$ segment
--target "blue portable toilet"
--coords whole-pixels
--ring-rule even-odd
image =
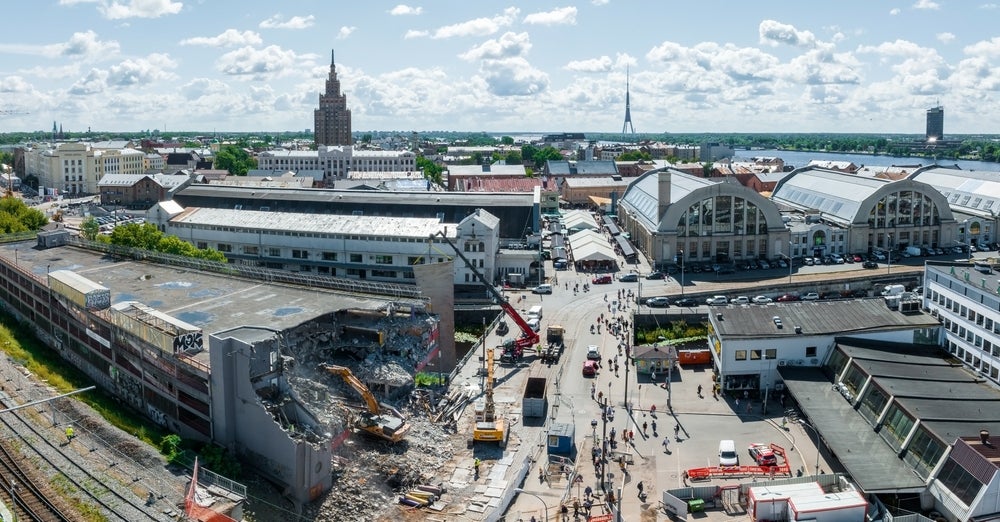
[[[571,454],[575,446],[575,425],[567,423],[554,423],[550,425],[547,440],[547,449],[550,454]]]

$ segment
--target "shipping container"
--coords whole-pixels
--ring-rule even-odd
[[[48,273],[48,284],[50,289],[80,307],[89,310],[101,310],[110,307],[110,289],[68,270],[56,270]]]
[[[204,341],[202,329],[140,303],[131,301],[116,304],[112,307],[110,317],[113,324],[150,344],[155,346],[168,353],[194,353],[202,350]]]
[[[522,414],[526,417],[544,417],[546,414],[547,400],[546,394],[547,380],[543,377],[529,377],[527,380],[522,402]]]

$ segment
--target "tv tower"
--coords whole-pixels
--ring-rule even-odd
[[[635,134],[634,127],[631,120],[630,110],[629,75],[629,69],[627,65],[626,97],[625,115],[622,132],[623,135],[626,134],[626,129],[630,130],[631,134]]]

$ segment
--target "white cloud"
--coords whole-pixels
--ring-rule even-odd
[[[544,72],[533,67],[523,58],[517,57],[503,60],[489,61],[484,61],[480,69],[480,73],[490,93],[500,97],[513,96],[522,96],[538,94],[546,90],[549,82],[548,77]]]
[[[422,38],[429,36],[430,32],[423,30],[408,30],[404,35],[404,39]]]
[[[799,31],[793,25],[785,24],[772,20],[763,20],[759,25],[759,37],[760,43],[775,46],[782,43],[798,47],[812,47],[816,45],[816,41],[815,36],[808,30]]]
[[[296,66],[301,58],[293,51],[283,49],[274,45],[259,49],[247,46],[226,53],[217,60],[216,67],[222,72],[228,75],[241,76],[247,76],[257,80],[272,76],[286,74]]]
[[[206,96],[213,95],[226,94],[230,92],[228,85],[218,80],[207,78],[197,78],[180,87],[180,92],[187,100],[195,100]]]
[[[611,58],[605,55],[598,58],[583,60],[571,61],[564,66],[563,69],[578,72],[584,72],[593,73],[610,71],[612,66],[612,62]]]
[[[120,87],[149,84],[154,82],[173,79],[174,75],[166,70],[176,68],[177,63],[165,54],[154,53],[145,58],[129,59],[108,68],[107,82],[109,86],[116,86]]]
[[[519,33],[507,32],[497,39],[488,40],[464,53],[460,54],[459,58],[469,61],[473,61],[487,59],[503,59],[526,55],[531,47],[529,35],[525,32]]]
[[[531,25],[576,25],[577,8],[572,6],[567,7],[557,8],[550,11],[534,13],[528,15],[523,19],[523,23]]]
[[[914,5],[913,3],[913,8],[918,9],[932,10],[936,10],[940,9],[940,5],[932,0],[918,0]]]
[[[118,53],[120,49],[120,44],[116,41],[102,41],[98,40],[98,35],[93,31],[89,30],[83,33],[79,32],[74,33],[65,44],[58,44],[49,48],[62,56],[77,56],[89,58],[94,57],[104,57]]]
[[[314,15],[302,16],[294,16],[284,22],[282,14],[277,14],[259,23],[259,27],[269,29],[304,29],[313,26],[315,21]]]
[[[901,9],[897,8],[894,8],[889,11],[889,13],[890,15],[895,16],[900,14],[901,13]]]
[[[227,29],[222,33],[213,37],[193,37],[179,41],[180,45],[200,45],[214,47],[232,47],[246,45],[254,45],[261,44],[263,41],[258,33],[248,30],[241,32],[234,29]]]
[[[936,39],[941,42],[947,44],[955,40],[956,36],[952,33],[948,32],[944,32],[936,34]]]
[[[91,71],[83,78],[74,83],[69,90],[69,94],[84,95],[99,93],[105,90],[108,73],[104,70],[96,69],[91,69]]]
[[[593,0],[591,1],[592,5],[599,6],[607,5],[609,2],[609,0]]]
[[[341,40],[347,39],[354,31],[358,28],[354,26],[342,26],[339,30],[336,39]]]
[[[987,41],[981,41],[963,48],[963,52],[968,55],[977,56],[988,58],[996,58],[1000,57],[1000,37],[995,37]]]
[[[499,31],[501,27],[505,27],[511,25],[519,13],[519,9],[514,7],[508,7],[502,14],[489,18],[479,18],[459,23],[441,27],[433,32],[432,38],[439,39],[468,36],[478,36],[490,34],[494,34]]]
[[[7,93],[25,93],[33,90],[33,86],[20,76],[12,75],[0,77],[0,92]]]
[[[986,3],[979,6],[980,9],[988,9],[986,10],[993,9],[997,9],[998,5],[999,4],[993,3]]]
[[[390,9],[389,14],[394,16],[411,15],[418,15],[422,14],[423,8],[421,7],[412,7],[404,4],[400,4]]]
[[[183,9],[183,2],[174,2],[170,0],[130,0],[124,3],[113,1],[109,2],[102,0],[99,5],[98,9],[105,18],[113,20],[132,18],[156,18],[166,15],[177,14]]]

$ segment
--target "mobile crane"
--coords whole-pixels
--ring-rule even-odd
[[[531,348],[538,344],[540,339],[538,333],[534,331],[500,292],[491,284],[485,278],[476,267],[446,235],[443,231],[438,231],[435,235],[440,236],[451,247],[487,290],[489,294],[520,329],[523,334],[514,341],[505,343],[503,353],[501,357],[501,362],[510,362],[521,357],[525,348]]]
[[[356,428],[375,436],[394,443],[401,441],[411,427],[398,412],[391,408],[380,404],[368,388],[353,374],[349,368],[337,365],[321,364],[320,368],[339,376],[349,385],[362,396],[367,406],[367,411],[360,413],[353,423]]]

